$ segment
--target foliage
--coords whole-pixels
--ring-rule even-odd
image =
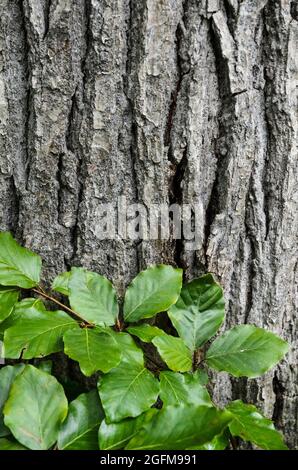
[[[52,283],[52,293],[45,292],[40,280],[41,262],[40,257],[18,245],[11,235],[6,232],[0,234],[0,334],[4,341],[4,358],[20,360],[20,364],[3,366],[0,371],[0,450],[35,450],[57,449],[62,450],[160,449],[164,450],[187,449],[216,450],[229,448],[230,443],[240,439],[248,441],[262,449],[287,449],[281,435],[270,420],[264,417],[254,406],[238,400],[230,403],[225,409],[220,409],[213,403],[208,382],[208,368],[229,373],[236,377],[257,377],[266,372],[280,361],[288,350],[287,343],[272,333],[253,325],[239,325],[221,334],[210,344],[210,340],[216,335],[224,320],[224,297],[222,288],[209,273],[182,286],[182,270],[166,265],[150,266],[133,280],[123,299],[123,311],[119,306],[115,289],[105,277],[82,268],[74,268],[69,272],[60,274]],[[69,387],[60,383],[62,379],[52,372],[51,354],[62,352],[78,364],[83,375],[96,377],[97,388],[75,393],[68,404]]]

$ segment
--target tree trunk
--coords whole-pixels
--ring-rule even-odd
[[[224,286],[228,300],[226,328],[236,323],[254,323],[276,332],[291,343],[291,350],[282,364],[258,380],[235,380],[222,373],[213,387],[219,404],[240,397],[261,407],[283,430],[291,447],[297,444],[297,360],[296,326],[297,282],[297,139],[298,5],[293,0],[0,0],[0,230],[11,230],[20,241],[41,254],[45,261],[45,272],[50,278],[73,265],[81,265],[109,276],[121,292],[141,267],[156,262],[177,264],[185,269],[187,279],[206,272],[214,272]],[[100,203],[116,203],[119,195],[125,196],[128,203],[194,203],[200,212],[199,242],[196,251],[187,250],[184,240],[101,240],[98,233]]]

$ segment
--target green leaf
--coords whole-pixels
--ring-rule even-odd
[[[106,421],[102,421],[99,430],[99,446],[101,450],[111,450],[124,449],[129,440],[135,436],[144,424],[152,419],[152,417],[159,411],[156,409],[151,409],[136,418],[129,418],[121,421],[117,423],[112,423],[108,424]]]
[[[129,333],[139,338],[141,341],[146,342],[150,342],[157,336],[161,336],[165,334],[165,332],[157,327],[156,326],[152,326],[148,324],[141,324],[143,325],[139,325],[128,327],[127,330]]]
[[[208,374],[207,374],[206,370],[202,369],[197,369],[193,374],[194,379],[196,376],[196,380],[200,385],[204,386],[208,384],[209,380]]]
[[[112,330],[109,330],[114,339],[116,340],[121,351],[121,363],[126,362],[142,366],[144,365],[144,358],[142,349],[139,348],[129,334],[125,333],[117,333]]]
[[[229,444],[228,434],[225,429],[221,434],[216,436],[210,441],[206,443],[199,446],[194,446],[187,449],[188,450],[225,450]]]
[[[184,285],[179,298],[176,304],[170,307],[168,314],[179,335],[184,341],[187,346],[193,351],[200,347],[216,333],[223,321],[225,313],[224,308],[224,300],[223,291],[220,285],[216,282],[211,274],[207,274]]]
[[[58,448],[61,450],[98,450],[98,429],[101,422],[104,417],[96,389],[87,393],[81,394],[79,397],[70,403],[67,417],[60,429],[58,437]]]
[[[263,374],[281,360],[284,356],[288,349],[288,344],[280,338],[272,333],[252,325],[239,325],[224,333],[214,341],[207,353],[206,358],[209,366],[219,371],[224,371],[228,372],[236,377],[244,376],[254,378]]]
[[[3,416],[3,408],[6,401],[9,395],[10,390],[13,382],[18,375],[22,372],[24,368],[24,364],[19,364],[12,366],[7,366],[3,367],[0,371],[0,437],[6,436],[10,434],[10,430],[5,426]]]
[[[152,342],[156,347],[161,357],[170,369],[174,371],[181,372],[186,372],[192,369],[192,355],[190,350],[186,346],[181,338],[177,338],[169,335],[164,334],[163,336],[159,336],[154,338]]]
[[[107,422],[117,422],[128,417],[135,417],[147,410],[156,402],[159,391],[159,382],[144,366],[144,360],[142,351],[135,346],[132,338],[128,335],[122,335],[120,341],[124,346],[128,345],[128,348],[122,349],[122,359],[119,366],[113,369],[99,380],[98,388],[101,400],[106,416]]]
[[[61,293],[66,296],[69,296],[69,283],[71,275],[71,272],[64,272],[56,277],[53,282],[52,287],[53,290],[57,292]]]
[[[111,371],[100,380],[99,385],[99,391],[101,399],[106,415],[108,422],[117,422],[127,417],[136,417],[151,407],[156,402],[159,391],[159,386],[158,382],[150,372],[145,367],[134,365],[127,363],[123,363]]]
[[[102,330],[83,328],[84,329],[70,330],[64,334],[64,352],[71,358],[79,362],[82,371],[84,375],[89,376],[93,374],[99,370],[105,373],[108,372],[119,364],[121,355],[120,348],[114,336],[102,332]]]
[[[187,405],[183,406],[168,406],[159,411],[152,419],[149,423],[145,424],[138,434],[132,438],[126,448],[128,450],[183,450],[195,445],[203,444],[213,439],[215,435],[220,434],[227,425],[231,418],[230,414],[224,411],[220,411],[215,408],[206,406],[200,406]]]
[[[15,325],[20,318],[26,318],[30,319],[31,315],[30,310],[36,308],[36,309],[46,311],[46,309],[43,303],[40,299],[31,298],[27,298],[20,301],[20,302],[16,303],[11,313],[0,325],[0,334],[5,332],[9,328]]]
[[[22,355],[23,359],[30,359],[36,357],[42,357],[63,350],[63,335],[69,328],[79,328],[78,323],[64,312],[60,311],[45,311],[43,304],[38,303],[28,308],[24,307],[24,309],[18,311],[18,317],[13,326],[7,329],[4,334],[4,354],[6,358],[18,359]]]
[[[41,258],[27,249],[22,247],[17,243],[9,232],[2,232],[0,235],[0,284],[7,286],[18,286],[27,289],[34,287],[39,283],[41,267]]]
[[[287,446],[284,444],[282,435],[275,429],[272,421],[264,417],[255,406],[246,404],[239,400],[232,402],[227,406],[227,410],[233,415],[234,419],[230,422],[229,427],[230,431],[233,436],[238,436],[245,440],[255,444],[259,447],[266,450],[287,450]]]
[[[110,281],[98,274],[87,271],[81,268],[72,268],[69,284],[69,299],[71,307],[87,321],[102,326],[109,326],[114,325],[119,311],[116,295],[116,293]]]
[[[0,286],[0,322],[3,322],[11,313],[15,304],[17,303],[19,296],[19,290],[10,287],[6,287]]]
[[[67,413],[68,404],[62,387],[55,378],[46,373],[41,371],[30,365],[26,365],[22,373],[15,380],[13,384],[7,401],[4,408],[5,423],[9,428],[16,439],[22,444],[32,450],[44,450],[48,449],[56,442],[60,425],[66,417]]]
[[[201,383],[201,375],[199,370],[194,374],[181,374],[168,371],[160,372],[160,397],[163,402],[164,406],[189,404],[198,405],[213,406],[207,390]]]
[[[136,322],[141,319],[151,317],[160,312],[165,311],[176,302],[180,293],[182,285],[182,277],[183,271],[166,265],[157,265],[148,268],[137,275],[128,288],[125,295],[124,308],[124,317],[126,322]]]
[[[27,450],[27,448],[23,446],[16,441],[12,439],[1,438],[0,441],[0,450],[6,451],[5,450],[9,451],[20,450]]]

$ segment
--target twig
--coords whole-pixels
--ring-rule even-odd
[[[86,325],[90,327],[94,327],[95,326],[91,323],[87,321],[76,312],[70,308],[65,305],[61,302],[55,298],[47,294],[38,286],[38,289],[32,289],[32,291],[45,298],[53,302],[71,314],[76,317]]]

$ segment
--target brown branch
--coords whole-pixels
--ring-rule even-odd
[[[57,299],[47,294],[38,286],[38,289],[32,289],[32,291],[43,297],[48,300],[52,301],[53,302],[71,314],[76,317],[86,325],[90,327],[94,327],[94,324],[90,323],[87,321],[76,312],[70,308],[65,305]]]

